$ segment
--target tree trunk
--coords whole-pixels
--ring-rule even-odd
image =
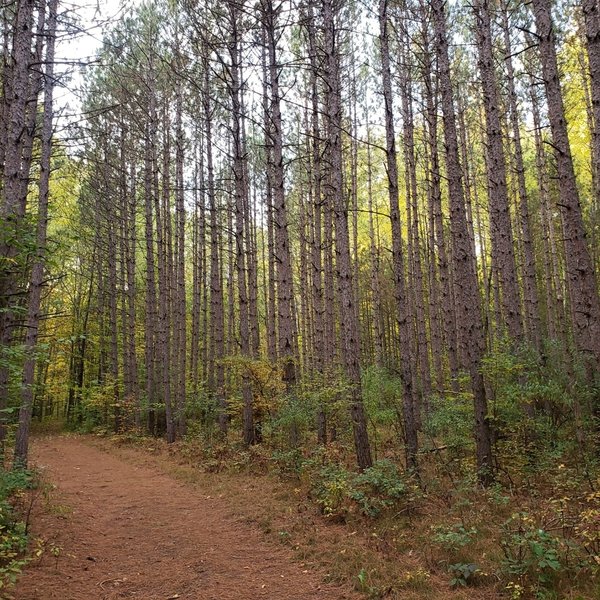
[[[294,337],[293,286],[289,236],[288,229],[288,215],[284,187],[283,144],[282,120],[280,104],[279,77],[280,68],[277,63],[276,48],[277,40],[276,36],[277,16],[271,0],[263,0],[263,14],[269,60],[268,71],[271,95],[270,102],[270,126],[269,130],[272,162],[269,171],[271,175],[273,202],[273,216],[275,240],[275,253],[277,269],[278,350],[283,369],[283,377],[288,393],[292,393],[296,380]]]
[[[454,295],[456,304],[458,349],[471,376],[475,418],[476,455],[479,481],[484,484],[491,483],[493,465],[490,427],[487,418],[487,403],[483,378],[481,371],[481,360],[485,347],[485,343],[481,321],[481,305],[468,227],[456,128],[456,121],[451,76],[444,0],[432,0],[433,20],[436,38],[436,49],[443,116],[446,154],[446,167],[450,202],[454,281]]]
[[[510,26],[508,18],[508,8],[505,0],[503,0],[502,19],[504,42],[504,56],[507,78],[507,85],[510,125],[512,131],[514,151],[514,168],[517,179],[517,190],[519,202],[518,208],[522,250],[522,268],[524,312],[528,341],[539,350],[541,345],[540,328],[539,299],[536,278],[536,261],[529,210],[529,200],[527,192],[525,177],[525,170],[519,124],[519,115],[517,101],[510,35]]]
[[[246,250],[249,242],[245,239],[245,222],[247,198],[245,171],[246,171],[242,119],[242,106],[241,101],[242,89],[240,69],[240,54],[241,34],[239,30],[240,15],[238,6],[231,2],[228,3],[231,29],[231,38],[229,46],[230,61],[232,117],[233,171],[235,203],[235,253],[237,276],[238,295],[240,348],[242,356],[247,358],[251,356],[246,261]],[[250,381],[244,367],[242,367],[243,423],[243,442],[248,446],[256,442],[253,409],[253,396]]]
[[[417,456],[418,448],[417,425],[415,410],[415,391],[413,385],[413,362],[408,306],[405,285],[403,247],[399,205],[399,190],[394,125],[388,30],[388,0],[379,0],[379,35],[381,52],[386,138],[386,159],[388,186],[388,193],[392,240],[392,253],[396,316],[398,329],[398,339],[401,356],[401,375],[403,395],[403,413],[405,441],[405,451],[407,468],[418,471]]]
[[[542,70],[548,106],[548,112],[558,176],[559,205],[561,212],[563,225],[567,278],[570,296],[574,338],[577,347],[586,357],[590,378],[596,372],[600,364],[600,305],[593,267],[587,243],[583,221],[581,207],[569,141],[558,69],[550,0],[533,0],[532,5],[536,26]]]
[[[360,344],[358,316],[354,303],[353,275],[351,266],[350,243],[348,223],[348,210],[344,195],[342,163],[342,113],[340,87],[339,36],[336,20],[339,16],[340,4],[335,0],[324,0],[322,4],[322,15],[324,31],[324,48],[326,93],[325,116],[327,120],[329,143],[328,151],[330,196],[334,202],[332,206],[335,230],[336,275],[340,293],[341,351],[345,372],[350,384],[350,409],[353,427],[355,451],[359,468],[365,469],[373,465],[361,390],[360,355]]]
[[[487,147],[486,158],[486,167],[488,187],[488,205],[491,227],[491,238],[500,287],[500,296],[503,316],[510,338],[515,342],[521,342],[523,331],[514,250],[514,241],[510,215],[504,146],[500,117],[500,98],[495,70],[492,41],[492,31],[490,9],[490,0],[476,0],[474,7],[476,25],[479,69],[482,82]]]
[[[41,295],[44,279],[46,254],[49,189],[52,147],[53,98],[54,76],[54,62],[58,0],[50,0],[47,27],[47,44],[45,60],[43,122],[41,136],[41,151],[36,249],[35,261],[32,267],[25,339],[26,357],[24,365],[18,428],[15,442],[14,467],[27,467],[28,457],[29,438],[34,392],[35,357],[40,320]]]
[[[4,91],[4,126],[6,130],[5,137],[2,141],[3,161],[3,175],[0,202],[0,256],[2,263],[0,270],[0,344],[2,364],[0,368],[0,412],[7,408],[10,371],[8,364],[12,357],[8,354],[15,324],[15,316],[13,312],[18,281],[18,272],[14,272],[14,260],[20,246],[14,242],[20,238],[25,205],[21,183],[22,135],[26,120],[26,107],[28,96],[29,66],[32,35],[34,0],[20,0],[16,3],[10,69],[7,80],[8,86]],[[3,449],[6,430],[3,416],[0,425],[0,444]]]

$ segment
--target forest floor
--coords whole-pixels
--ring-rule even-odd
[[[16,600],[109,600],[127,598],[146,600],[249,600],[267,598],[274,600],[340,600],[360,597],[349,588],[326,582],[328,574],[313,563],[295,560],[291,549],[272,540],[236,512],[228,498],[195,482],[183,482],[160,467],[157,457],[127,448],[116,450],[91,438],[52,436],[34,440],[32,463],[41,471],[46,491],[34,505],[31,517],[33,537],[43,540],[44,553],[27,567],[13,593]]]

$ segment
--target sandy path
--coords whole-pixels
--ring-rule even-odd
[[[15,592],[17,600],[105,600],[121,598],[135,598],[143,600],[248,600],[259,599],[282,600],[340,600],[354,595],[322,583],[322,573],[307,571],[293,561],[288,550],[265,540],[258,531],[228,516],[226,501],[208,498],[209,493],[192,489],[151,467],[130,464],[76,439],[56,437],[35,442],[34,462],[46,471],[45,478],[59,487],[52,498],[70,509],[41,511],[39,502],[33,525],[33,534],[42,537],[61,550],[57,560],[48,550],[40,562],[33,563],[22,576]]]

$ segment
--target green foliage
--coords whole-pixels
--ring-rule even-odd
[[[288,445],[291,437],[288,433],[293,430],[302,436],[308,433],[311,424],[315,422],[315,416],[316,412],[313,406],[302,401],[294,394],[282,396],[276,412],[270,413],[271,418],[264,425],[264,430],[273,438],[277,440],[278,445]]]
[[[372,586],[370,582],[372,578],[370,573],[364,568],[361,568],[357,576],[356,589],[361,592],[365,593],[370,598],[380,597],[380,596],[376,587]]]
[[[14,508],[15,503],[24,490],[33,488],[36,484],[36,479],[31,471],[22,470],[0,471],[0,591],[12,587],[16,582],[18,576],[30,559],[25,555],[28,541],[27,529],[26,524],[17,515]]]
[[[275,469],[279,475],[285,478],[290,477],[299,477],[301,473],[305,460],[304,456],[301,450],[297,448],[279,451],[279,450],[274,451],[272,455],[272,460],[275,466]]]
[[[462,392],[446,396],[433,396],[430,401],[431,411],[426,417],[423,424],[424,431],[429,438],[443,440],[443,444],[447,446],[451,457],[460,458],[473,447],[472,436],[473,408],[472,394],[468,392]]]
[[[522,512],[514,515],[502,525],[503,535],[500,543],[504,554],[503,567],[509,578],[514,581],[533,583],[537,590],[549,589],[559,571],[565,570],[566,566],[561,557],[561,550],[564,546],[559,538],[540,528],[536,527],[535,522],[529,514]]]
[[[456,563],[448,566],[449,573],[453,576],[450,582],[451,586],[455,587],[460,586],[466,586],[472,583],[476,575],[481,571],[476,563]]]
[[[78,429],[88,433],[96,431],[100,428],[110,427],[116,404],[115,398],[121,387],[121,382],[115,382],[109,379],[103,382],[94,381],[82,390],[81,404],[77,407],[78,414],[74,423]]]
[[[581,406],[590,406],[594,395],[581,361],[576,355],[571,369],[565,368],[565,356],[568,350],[555,342],[547,342],[542,356],[527,346],[514,351],[508,341],[500,341],[483,361],[483,372],[493,392],[488,417],[498,438],[508,440],[520,453],[524,450],[536,453],[529,462],[533,464],[556,451],[562,452],[572,446],[574,441],[573,428],[577,425],[573,418],[575,400]],[[538,465],[543,471],[548,466],[544,465]],[[580,428],[586,424],[579,423]]]
[[[477,534],[477,529],[473,527],[466,529],[464,525],[460,524],[456,524],[451,526],[439,525],[433,528],[434,533],[431,540],[437,545],[449,552],[455,551],[464,547],[472,543],[473,539]]]
[[[297,410],[305,410],[304,426],[310,427],[316,420],[317,415],[322,409],[330,426],[335,426],[345,431],[348,424],[348,407],[347,400],[350,388],[349,383],[345,375],[337,370],[321,373],[315,373],[305,376],[299,387],[297,395],[298,405]]]
[[[202,436],[208,439],[212,438],[216,428],[218,412],[218,406],[216,398],[211,394],[206,385],[199,385],[195,388],[190,381],[187,385],[186,412],[186,417],[188,425],[188,435],[193,437]]]
[[[500,483],[496,482],[487,489],[487,498],[489,503],[499,508],[504,507],[508,505],[510,501],[510,497],[504,493],[504,489]]]
[[[351,480],[352,474],[341,466],[329,464],[320,469],[317,473],[312,483],[311,494],[314,499],[326,516],[344,516],[348,508],[348,502],[351,497],[353,490],[351,486]]]
[[[32,471],[26,470],[13,470],[9,471],[2,471],[0,475],[0,499],[4,500],[8,499],[20,490],[29,489],[36,485],[34,474]]]
[[[383,511],[393,507],[398,503],[411,497],[418,489],[400,474],[397,467],[390,460],[379,460],[372,466],[353,478],[351,498],[359,505],[362,513],[370,517],[377,517]]]
[[[245,383],[251,386],[253,400],[252,404],[253,408],[255,426],[262,431],[278,413],[282,403],[285,386],[282,380],[282,373],[279,365],[266,360],[262,360],[239,356],[228,356],[221,361],[227,372],[228,376],[225,388],[225,395],[229,414],[232,419],[241,422],[243,409],[242,388]]]
[[[398,377],[393,375],[386,369],[375,366],[370,366],[364,370],[362,378],[362,384],[363,400],[367,411],[372,421],[380,425],[392,425],[398,418],[398,408],[401,404],[400,391],[402,389],[400,381]]]
[[[316,472],[311,473],[311,494],[326,516],[344,516],[349,513],[358,510],[361,514],[371,518],[379,517],[382,512],[395,507],[402,503],[409,505],[415,501],[418,494],[417,489],[409,479],[402,476],[395,465],[385,459],[377,462],[370,468],[361,473],[353,473],[336,464],[326,464]]]

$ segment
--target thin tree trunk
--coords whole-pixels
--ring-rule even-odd
[[[151,80],[149,94],[149,124],[147,128],[147,138],[145,142],[144,175],[145,254],[146,258],[145,275],[146,280],[144,334],[145,368],[146,372],[145,379],[146,400],[148,409],[148,428],[151,434],[155,434],[157,425],[156,396],[156,373],[157,321],[158,313],[156,305],[155,249],[153,228],[154,182],[155,159],[156,123],[155,98]]]
[[[386,138],[386,159],[388,186],[388,193],[392,240],[392,253],[396,316],[398,329],[398,339],[401,356],[400,362],[403,393],[403,411],[406,464],[409,469],[418,470],[417,455],[418,448],[417,425],[415,410],[415,391],[413,385],[413,363],[410,324],[408,317],[408,305],[405,286],[403,248],[399,204],[399,190],[394,126],[388,30],[388,0],[379,0],[379,35],[381,52]]]
[[[379,367],[383,366],[383,333],[381,293],[382,292],[380,266],[380,262],[376,238],[374,222],[374,215],[373,172],[371,142],[371,130],[367,124],[367,189],[369,220],[369,236],[370,240],[369,251],[371,274],[370,284],[371,288],[371,298],[373,305],[373,316],[372,320],[374,327],[373,339],[374,345],[374,358],[375,364]],[[368,124],[368,115],[365,116]]]
[[[176,149],[175,216],[176,229],[175,234],[175,254],[176,258],[175,273],[176,286],[175,297],[174,331],[175,335],[174,347],[175,369],[175,417],[177,429],[179,436],[184,436],[186,432],[186,363],[187,329],[186,323],[185,242],[186,213],[184,203],[184,157],[183,104],[181,88],[177,87],[176,92]],[[181,59],[179,45],[179,21],[176,23],[176,61],[180,70]]]
[[[313,220],[313,236],[311,252],[312,284],[312,296],[314,331],[314,341],[312,349],[313,365],[316,373],[323,375],[328,355],[323,343],[325,332],[324,313],[325,315],[323,280],[323,228],[322,221],[323,211],[321,151],[319,121],[320,112],[319,103],[318,76],[318,54],[316,45],[315,14],[310,5],[307,31],[310,66],[311,134],[312,150],[310,157],[312,172],[312,180],[311,185],[313,204],[312,208]],[[319,444],[327,444],[327,412],[325,404],[321,404],[317,410],[317,438]]]
[[[596,195],[594,199],[595,211],[597,215],[600,210],[600,7],[597,0],[582,0],[581,5],[584,21],[586,37],[586,45],[588,58],[593,122],[592,135],[592,170]]]
[[[523,260],[522,265],[524,312],[528,341],[539,350],[541,342],[540,329],[539,299],[536,278],[536,261],[529,210],[529,200],[526,186],[524,161],[519,124],[519,117],[510,35],[510,28],[506,0],[503,0],[502,19],[504,42],[504,56],[507,78],[510,125],[512,131],[514,150],[514,168],[516,173],[519,204],[518,210]]]
[[[429,342],[426,330],[426,317],[423,304],[424,300],[424,290],[420,251],[420,241],[418,207],[417,165],[415,147],[414,125],[411,88],[412,84],[408,61],[408,43],[404,32],[402,41],[400,77],[402,113],[403,121],[403,141],[405,149],[406,181],[408,208],[408,222],[410,246],[409,261],[413,292],[410,296],[414,305],[413,311],[415,326],[414,345],[416,349],[418,369],[414,369],[413,376],[417,376],[420,383],[420,392],[427,398],[431,391],[431,376],[429,358]],[[420,422],[420,405],[418,395],[414,394],[416,423]]]
[[[247,198],[247,192],[245,175],[246,169],[243,135],[241,95],[242,91],[240,68],[240,46],[241,40],[239,6],[229,2],[231,37],[229,48],[230,60],[232,115],[233,168],[235,204],[235,253],[237,276],[240,348],[243,357],[251,357],[246,259],[246,252],[249,241],[245,237],[245,222]],[[243,411],[243,442],[248,446],[256,442],[253,409],[253,397],[250,380],[244,368],[242,379]]]
[[[453,298],[451,276],[445,237],[442,206],[441,176],[438,147],[438,90],[432,79],[430,54],[432,54],[429,44],[430,39],[426,23],[423,16],[424,39],[426,43],[424,50],[425,63],[423,72],[426,94],[426,104],[428,127],[428,142],[431,159],[431,197],[433,217],[433,233],[436,244],[441,296],[440,300],[443,319],[444,340],[448,356],[448,363],[453,389],[457,392],[457,379],[459,368],[456,334],[456,317]]]

